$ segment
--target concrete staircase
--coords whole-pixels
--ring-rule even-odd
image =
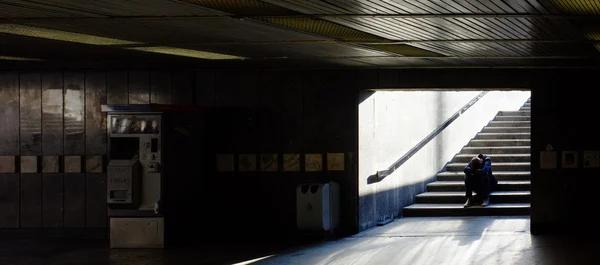
[[[530,211],[530,124],[531,120],[530,109],[531,102],[529,98],[526,103],[517,111],[500,111],[493,120],[476,135],[446,166],[445,171],[438,173],[437,180],[427,185],[427,191],[416,196],[414,204],[403,208],[403,216],[407,217],[428,216],[484,216],[529,215]],[[462,208],[466,200],[463,169],[473,156],[481,153],[488,155],[492,158],[492,170],[499,183],[490,196],[490,205],[481,208],[479,200],[470,208]]]

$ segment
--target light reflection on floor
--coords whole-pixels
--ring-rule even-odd
[[[447,218],[403,218],[382,227],[378,227],[354,236],[302,250],[285,253],[253,263],[257,265],[268,264],[310,264],[314,265],[329,264],[333,265],[350,264],[354,265],[365,264],[406,264],[417,265],[434,264],[439,265],[444,264],[500,264],[504,265],[517,264],[592,264],[594,252],[585,250],[592,248],[589,242],[580,241],[560,240],[553,236],[532,236],[529,229],[530,223],[529,217],[449,217]],[[597,247],[600,243],[594,243]]]

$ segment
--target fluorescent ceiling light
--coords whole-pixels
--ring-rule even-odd
[[[164,46],[139,47],[145,45],[145,43],[91,35],[36,27],[14,24],[0,24],[0,33],[4,33],[31,37],[55,40],[75,43],[106,46],[117,45],[137,45],[138,47],[124,47],[125,49],[179,56],[213,60],[239,60],[248,58],[232,55],[215,53],[196,50],[179,48]]]
[[[41,28],[14,24],[0,24],[0,33],[4,33],[32,37],[47,39],[70,42],[83,44],[109,46],[114,45],[142,45],[145,43],[97,36],[58,30]],[[163,46],[159,46],[155,47],[128,47],[127,49],[154,53],[158,53],[179,56],[213,60],[223,60],[246,59],[243,57],[195,50]]]
[[[130,47],[125,49],[127,49],[148,52],[179,56],[197,58],[201,59],[216,60],[240,60],[247,59],[244,57],[217,53],[188,49],[179,48],[163,46],[154,46],[152,47]]]
[[[118,39],[71,32],[36,27],[14,24],[0,24],[0,33],[4,33],[24,36],[70,42],[94,45],[124,45],[141,44],[143,43]]]
[[[42,61],[42,59],[32,58],[19,57],[9,56],[4,56],[0,55],[0,60],[6,60],[23,61]]]

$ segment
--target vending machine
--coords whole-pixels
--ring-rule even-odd
[[[107,114],[108,142],[107,198],[111,248],[164,248],[169,242],[169,237],[176,238],[177,233],[181,234],[185,232],[185,227],[173,228],[178,226],[177,219],[183,219],[194,214],[193,209],[186,208],[185,204],[194,204],[194,197],[184,194],[192,192],[199,169],[197,161],[201,159],[196,132],[200,129],[198,111],[192,107],[167,105],[139,105],[103,105],[101,110]]]

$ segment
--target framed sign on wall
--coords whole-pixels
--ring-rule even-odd
[[[577,151],[563,151],[562,154],[562,168],[578,168],[578,155]]]

